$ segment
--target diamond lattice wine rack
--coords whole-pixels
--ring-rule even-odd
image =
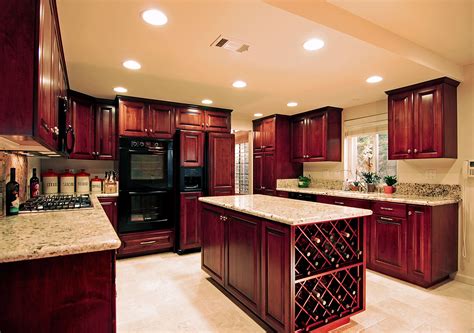
[[[303,332],[317,329],[363,310],[365,306],[364,288],[365,270],[364,235],[364,218],[347,219],[307,225],[297,226],[294,231],[294,271],[295,281],[294,320],[296,332]]]

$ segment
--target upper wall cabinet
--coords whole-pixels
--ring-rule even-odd
[[[74,149],[69,157],[72,159],[89,159],[112,160],[116,159],[117,145],[116,112],[114,101],[108,100],[100,100],[90,96],[73,91],[69,91],[69,95],[70,115],[68,120],[75,132],[75,142]]]
[[[456,81],[445,77],[386,92],[388,96],[388,141],[389,159],[452,158],[457,158],[457,95],[456,88],[460,83]]]
[[[182,108],[184,107],[176,109],[176,127],[185,130],[195,130],[211,132],[217,132],[230,133],[231,129],[231,115],[229,110],[202,110],[194,108]]]
[[[291,158],[293,162],[307,162],[330,161],[341,161],[341,116],[342,108],[326,107],[296,115],[291,117]]]
[[[68,83],[57,14],[55,0],[23,0],[21,1],[3,1],[0,17],[0,64],[0,87],[3,95],[9,98],[0,98],[0,135],[9,137],[13,141],[26,139],[31,147],[31,139],[51,150],[60,150],[58,137],[59,131],[59,99],[64,99],[67,95]]]
[[[174,112],[175,112],[173,107],[168,105],[163,105],[145,102],[146,101],[128,99],[121,97],[119,99],[119,136],[140,137],[165,138],[172,138],[175,132]]]

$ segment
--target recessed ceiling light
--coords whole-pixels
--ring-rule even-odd
[[[299,104],[296,102],[288,102],[287,105],[289,107],[295,107]]]
[[[317,38],[313,38],[306,41],[303,45],[304,49],[308,50],[309,51],[314,51],[322,48],[325,44],[323,40]]]
[[[133,60],[127,60],[123,62],[123,66],[128,69],[135,70],[137,70],[141,68],[141,66],[137,61]]]
[[[208,99],[203,99],[201,102],[204,104],[211,104],[214,102],[212,100]]]
[[[128,90],[126,88],[122,87],[116,87],[113,89],[115,92],[122,93],[126,93]]]
[[[372,76],[366,79],[366,82],[369,83],[377,83],[382,81],[383,79],[382,77],[375,75],[373,76]]]
[[[254,116],[256,117],[260,117],[264,115],[261,113],[255,113]]]
[[[246,82],[239,80],[236,81],[232,83],[233,87],[238,88],[243,88],[247,86]]]
[[[168,20],[167,16],[161,11],[156,9],[149,9],[151,10],[147,10],[142,13],[142,17],[145,22],[149,24],[157,26],[161,26],[166,24]]]

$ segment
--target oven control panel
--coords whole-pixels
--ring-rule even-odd
[[[134,140],[130,142],[130,147],[135,148],[145,148],[160,147],[164,147],[166,143],[162,142],[146,141],[138,141]]]

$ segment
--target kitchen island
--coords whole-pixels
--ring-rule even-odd
[[[201,205],[202,253],[201,268],[236,301],[274,330],[281,332],[326,331],[348,323],[351,316],[365,310],[365,218],[373,213],[369,210],[336,206],[262,195],[240,195],[234,196],[200,198]]]
[[[120,241],[97,198],[92,196],[92,208],[24,214],[0,219],[0,332],[115,332],[115,251],[120,245]]]

